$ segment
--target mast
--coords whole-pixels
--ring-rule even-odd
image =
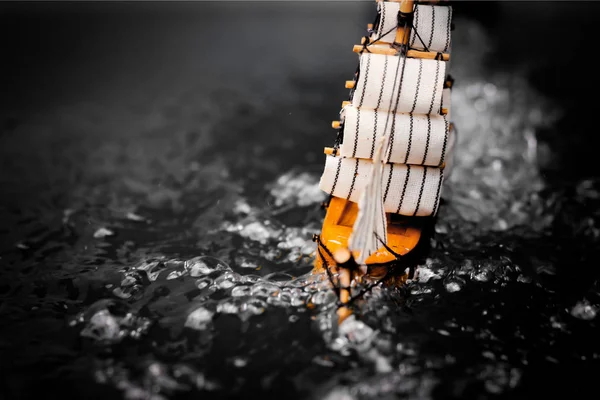
[[[331,195],[321,234],[318,238],[319,246],[324,245],[334,248],[316,261],[316,267],[333,263],[340,270],[340,300],[345,305],[350,297],[349,285],[353,274],[366,272],[366,266],[394,260],[412,250],[420,238],[419,217],[435,217],[439,206],[444,174],[448,172],[454,140],[450,122],[450,89],[452,81],[446,74],[447,63],[450,58],[451,7],[403,1],[378,1],[378,15],[376,21],[368,26],[369,32],[353,50],[359,57],[359,66],[353,79],[344,85],[351,90],[349,101],[343,102],[339,121],[332,121],[332,127],[339,132],[334,147],[325,148],[326,160],[319,187]]]

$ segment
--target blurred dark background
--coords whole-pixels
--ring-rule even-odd
[[[306,76],[318,76],[338,79],[351,73],[356,57],[348,49],[353,38],[363,35],[364,21],[371,20],[374,6],[368,1],[328,2],[296,1],[240,2],[45,2],[25,1],[21,2],[2,2],[0,6],[2,60],[1,67],[1,103],[3,132],[7,132],[32,114],[79,102],[106,102],[116,105],[136,97],[151,99],[168,96],[183,86],[192,87],[198,80],[209,79],[215,71],[278,82],[275,77],[300,71]],[[584,144],[595,137],[589,117],[595,112],[594,85],[596,76],[593,45],[598,36],[597,27],[600,2],[544,1],[454,1],[455,15],[459,18],[470,18],[481,22],[492,40],[489,49],[481,49],[490,68],[507,71],[525,71],[531,82],[537,89],[561,103],[568,111],[557,127],[560,132],[590,130],[589,134],[572,136],[573,145],[562,149],[560,136],[549,134],[540,136],[559,149],[562,159],[560,171],[549,171],[560,175],[590,173],[594,168],[594,149]],[[338,100],[346,94],[342,87],[332,86],[331,99],[336,99],[325,112],[334,116]]]

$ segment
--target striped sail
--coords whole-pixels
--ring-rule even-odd
[[[384,208],[385,212],[411,216],[429,216],[436,213],[439,203],[439,198],[442,187],[444,171],[440,168],[391,163],[384,166],[382,177]],[[360,195],[365,187],[374,164],[368,160],[350,158],[326,156],[325,169],[320,182],[320,189],[337,197],[343,198],[358,203]]]
[[[446,62],[433,60],[415,59],[371,53],[363,53],[360,57],[360,73],[352,101],[352,105],[358,108],[376,109],[382,111],[393,111],[405,113],[430,114],[440,114],[441,110],[443,84],[446,77]],[[398,75],[394,74],[398,70],[403,71]]]
[[[386,162],[393,163],[439,167],[443,165],[449,152],[453,133],[449,128],[449,118],[445,115],[414,114],[404,113],[392,114],[388,112],[347,106],[342,112],[342,119],[344,123],[344,142],[340,147],[340,156],[367,159],[372,159],[377,139],[383,136],[386,118],[391,120],[386,133],[390,135],[390,141],[386,158]]]
[[[451,6],[417,5],[414,12],[413,23],[415,27],[411,31],[409,46],[414,49],[446,53],[450,52],[451,42],[451,30],[452,10]]]
[[[360,54],[358,76],[349,104],[340,112],[343,137],[338,154],[327,156],[324,171],[321,177],[320,189],[334,196],[361,204],[365,203],[365,191],[381,188],[384,212],[416,217],[435,216],[438,210],[445,176],[449,174],[452,163],[452,152],[456,138],[450,127],[450,88],[445,88],[447,61],[371,53],[365,51]],[[413,26],[408,40],[409,48],[422,51],[449,53],[452,10],[449,6],[416,5],[413,14]],[[391,43],[395,42],[400,2],[378,2],[378,18],[371,35],[371,41],[379,38],[379,43]],[[377,153],[377,146],[385,136],[386,147],[382,155],[384,164],[372,162]],[[374,186],[372,179],[381,179]]]
[[[451,30],[452,8],[448,6],[424,5],[416,5],[413,17],[413,26],[409,39],[409,47],[415,49],[446,53],[450,51],[451,41]],[[400,7],[400,2],[383,2],[378,2],[378,13],[377,22],[370,37],[370,41],[376,41],[379,43],[393,43],[396,37],[397,17]]]

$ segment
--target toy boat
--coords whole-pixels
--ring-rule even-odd
[[[313,237],[318,245],[314,270],[339,273],[338,280],[341,304],[350,302],[350,281],[356,277],[384,278],[401,264],[400,258],[415,249],[422,235],[423,224],[437,215],[445,176],[450,172],[455,135],[450,119],[450,93],[453,80],[447,73],[450,55],[452,20],[452,7],[447,2],[377,1],[377,13],[374,23],[368,25],[368,35],[352,50],[359,54],[359,64],[353,80],[345,82],[350,91],[350,99],[343,102],[339,121],[333,121],[332,126],[338,132],[333,148],[325,148],[326,160],[319,188],[329,194],[321,233]],[[406,280],[406,274],[400,274],[400,281]]]

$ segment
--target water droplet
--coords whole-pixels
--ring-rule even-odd
[[[166,278],[166,280],[170,280],[175,279],[183,275],[183,272],[181,271],[171,271]]]
[[[80,335],[86,337],[99,341],[115,343],[127,336],[138,338],[146,331],[150,324],[149,320],[135,315],[131,313],[127,304],[113,300],[100,300],[93,304],[86,310],[78,314],[71,322],[71,326],[82,324],[84,325]]]
[[[145,221],[145,218],[133,212],[129,212],[126,214],[126,218],[130,220],[138,222],[143,221]]]
[[[315,293],[314,293],[311,298],[310,302],[316,305],[317,305],[329,303],[335,301],[335,296],[333,292],[327,291],[319,291]]]
[[[227,314],[238,314],[239,308],[235,303],[227,301],[226,301],[219,304],[218,304],[217,308],[217,312]]]
[[[261,314],[266,310],[267,304],[263,300],[255,298],[251,298],[242,303],[240,308],[242,312],[247,312],[253,315],[257,315]]]
[[[451,293],[456,292],[461,290],[461,286],[458,282],[454,281],[452,282],[448,282],[445,287],[446,287],[446,290]]]
[[[571,310],[571,315],[577,318],[584,320],[591,320],[595,318],[598,310],[598,307],[589,303],[587,300],[582,300],[575,305]]]
[[[221,289],[226,289],[230,288],[234,286],[238,283],[240,282],[240,275],[236,273],[232,272],[227,272],[215,279],[214,284]]]
[[[203,278],[201,278],[196,281],[196,287],[199,289],[203,289],[211,285],[212,285],[213,281],[211,278],[205,277]]]
[[[473,274],[472,279],[476,281],[482,282],[486,282],[489,281],[490,277],[490,275],[489,271],[485,270]]]
[[[230,270],[230,268],[227,264],[220,260],[214,257],[206,256],[199,256],[186,261],[185,260],[184,268],[190,272],[190,276],[194,277],[203,275],[207,275],[213,272],[217,271]]]
[[[265,297],[269,297],[274,293],[281,289],[276,285],[272,283],[264,282],[260,282],[252,286],[251,293],[252,296]]]
[[[236,367],[241,368],[247,365],[248,360],[246,358],[240,357],[236,357],[233,359],[233,363]]]
[[[94,238],[103,238],[109,236],[113,236],[114,234],[114,232],[106,228],[102,227],[98,229],[93,235]]]
[[[197,330],[201,330],[206,329],[212,320],[214,313],[206,308],[200,307],[189,314],[185,322],[185,326]]]
[[[246,286],[237,286],[232,289],[231,296],[234,297],[240,297],[249,296],[250,294],[250,287]]]

